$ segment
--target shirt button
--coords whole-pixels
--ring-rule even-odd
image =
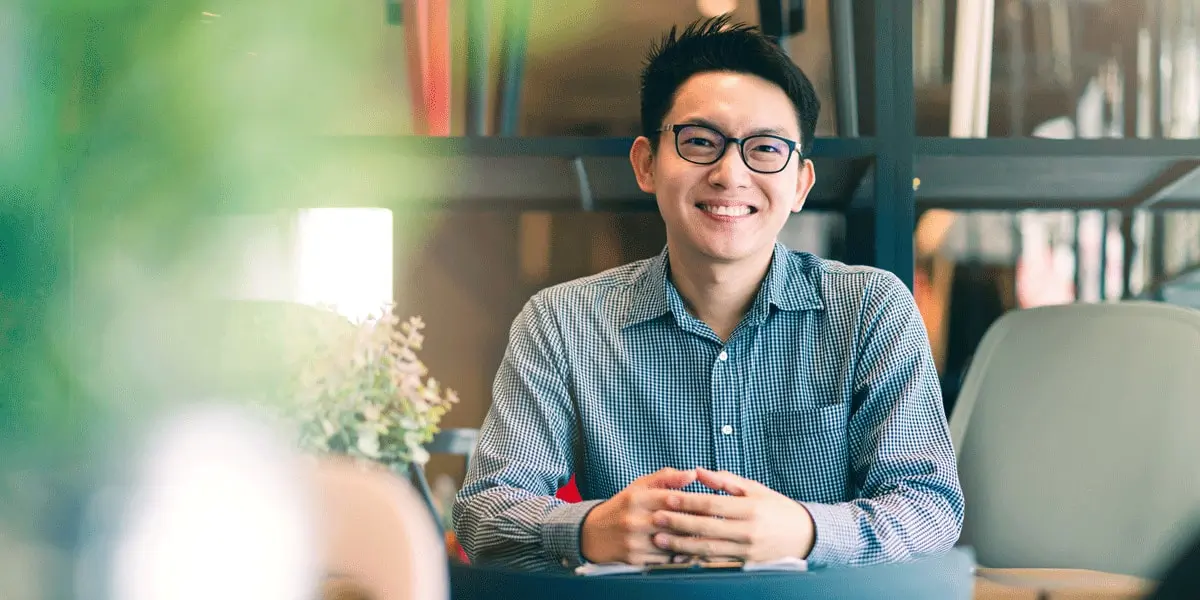
[[[721,433],[725,435],[731,435],[733,432],[733,427],[730,425],[724,425],[721,429]]]
[[[724,361],[728,359],[728,355],[727,351],[722,350],[718,356],[719,361]]]

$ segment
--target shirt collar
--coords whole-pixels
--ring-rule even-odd
[[[771,264],[753,303],[745,318],[757,324],[766,320],[771,306],[784,311],[819,310],[825,307],[813,278],[817,276],[805,261],[794,259],[794,254],[782,244],[777,242],[774,248]],[[628,326],[657,318],[673,311],[682,311],[682,303],[676,290],[668,278],[668,251],[665,247],[660,254],[648,261],[631,286],[632,300],[624,325]],[[677,318],[684,316],[677,313]]]

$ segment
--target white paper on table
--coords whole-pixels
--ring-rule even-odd
[[[773,561],[755,562],[745,563],[740,570],[746,572],[807,572],[807,560],[791,557]],[[575,568],[575,574],[583,576],[597,576],[642,573],[647,571],[649,567],[632,565],[624,563],[612,563],[592,564],[588,563]]]
[[[786,557],[775,561],[757,562],[748,562],[743,565],[742,570],[747,572],[754,571],[781,571],[802,572],[807,571],[807,560],[794,557]]]
[[[614,575],[619,574],[641,573],[646,571],[646,567],[627,564],[625,563],[608,563],[592,564],[590,563],[579,566],[575,570],[576,575],[589,576]]]

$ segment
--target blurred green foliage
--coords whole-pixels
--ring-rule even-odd
[[[95,449],[122,441],[122,433],[169,404],[221,394],[224,382],[212,381],[212,365],[239,327],[219,298],[224,272],[203,260],[214,241],[209,216],[242,212],[271,213],[329,202],[379,204],[415,175],[398,166],[384,179],[363,177],[360,156],[338,150],[339,123],[365,106],[374,76],[390,62],[402,69],[403,56],[383,56],[383,6],[368,2],[189,0],[4,0],[0,5],[0,378],[0,452],[7,467],[51,469],[90,460]],[[282,333],[240,348],[244,371],[256,360],[269,361],[290,340]]]

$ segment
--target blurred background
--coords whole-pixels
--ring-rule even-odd
[[[660,219],[649,200],[606,202],[606,190],[630,186],[620,157],[638,131],[638,78],[646,48],[670,27],[724,12],[771,31],[813,81],[824,105],[816,132],[830,143],[878,135],[872,101],[893,102],[886,92],[872,93],[870,2],[714,0],[281,1],[0,0],[0,478],[0,579],[15,583],[6,598],[67,597],[68,581],[48,578],[86,535],[71,518],[94,487],[129,475],[123,458],[147,423],[185,404],[237,395],[239,373],[259,377],[299,341],[287,328],[245,337],[239,307],[278,304],[322,305],[357,321],[394,302],[399,316],[420,315],[427,324],[423,362],[461,398],[442,423],[448,428],[477,428],[490,404],[490,387],[514,316],[537,289],[656,254],[666,242]],[[973,351],[990,324],[1009,309],[1147,297],[1200,308],[1200,157],[1171,146],[1106,147],[1104,139],[1193,140],[1200,137],[1200,0],[915,0],[912,4],[912,115],[916,144],[911,284],[928,328],[949,413]],[[462,164],[422,160],[438,154],[523,155],[521,138],[552,148],[551,138],[575,138],[572,148],[594,148],[611,165],[576,178],[554,175],[535,202],[509,198],[525,193],[520,185],[493,181],[503,192],[482,202]],[[854,213],[835,203],[817,202],[787,223],[782,242],[833,259],[864,263]],[[1014,138],[1014,143],[980,152],[958,180],[977,181],[978,188],[938,183],[940,138]],[[463,474],[462,457],[434,456],[427,471],[436,496],[452,494]],[[1028,138],[1084,140],[1040,161]],[[1060,182],[1036,195],[1025,184],[1032,179]],[[429,146],[429,136],[469,140]],[[852,203],[859,180],[840,192]]]

